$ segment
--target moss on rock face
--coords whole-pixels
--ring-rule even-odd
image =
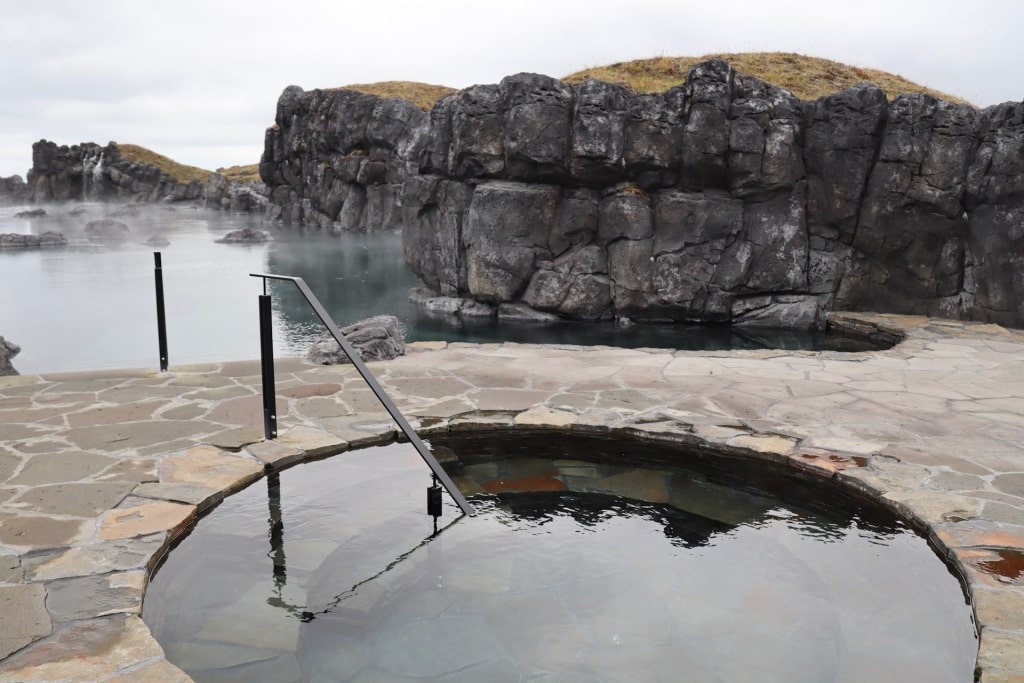
[[[712,59],[721,59],[738,71],[787,90],[802,100],[813,100],[830,95],[863,82],[874,84],[891,100],[902,94],[923,93],[948,101],[964,104],[970,104],[961,98],[925,87],[898,75],[875,69],[862,68],[820,58],[791,53],[773,52],[711,54],[697,57],[657,57],[588,68],[565,76],[562,80],[568,83],[580,83],[591,79],[620,84],[638,93],[659,93],[684,83],[688,70],[697,64]]]

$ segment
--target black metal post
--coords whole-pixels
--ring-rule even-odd
[[[277,437],[276,401],[275,391],[273,351],[271,320],[271,298],[268,294],[259,295],[260,337],[261,351],[262,385],[265,437],[268,441]]]
[[[155,272],[156,305],[160,366],[161,373],[168,371],[168,352],[163,285],[161,252],[154,252]]]
[[[252,277],[263,278],[265,292],[267,279],[290,281],[294,283],[347,356],[354,367],[431,470],[436,479],[440,482],[463,512],[469,516],[475,515],[475,510],[460,491],[394,403],[338,327],[312,291],[301,277],[252,273]],[[267,405],[266,370],[264,370],[264,405]],[[269,300],[267,306],[267,326],[269,339]],[[273,355],[266,351],[264,356]]]

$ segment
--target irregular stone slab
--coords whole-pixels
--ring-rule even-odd
[[[68,424],[72,427],[83,427],[97,425],[107,425],[141,421],[151,419],[158,410],[170,403],[165,401],[149,401],[91,408],[67,416]]]
[[[257,426],[252,426],[240,427],[222,431],[205,438],[205,442],[211,445],[226,449],[237,450],[247,445],[262,441],[264,438],[264,430],[263,426]]]
[[[112,482],[108,483],[72,483],[37,486],[30,489],[6,505],[10,507],[17,507],[45,513],[83,517],[94,517],[105,511],[114,507],[129,494],[134,485],[127,482]]]
[[[67,449],[69,445],[60,440],[50,439],[38,439],[28,442],[19,442],[11,445],[23,454],[55,453]]]
[[[1011,505],[995,502],[985,502],[980,516],[987,520],[1018,525],[1024,525],[1024,508],[1018,504]]]
[[[105,574],[109,572],[148,569],[165,542],[166,534],[159,533],[149,536],[88,544],[51,555],[26,557],[24,561],[26,573],[30,581],[47,581],[75,577]]]
[[[47,431],[34,425],[28,425],[17,423],[11,423],[7,424],[0,424],[0,442],[11,442],[28,439],[47,434]]]
[[[194,484],[228,492],[237,490],[262,475],[264,466],[254,459],[232,455],[214,446],[202,445],[188,449],[183,453],[166,458],[159,464],[160,483],[179,483]]]
[[[990,668],[1008,670],[1016,670],[1020,662],[1024,661],[1024,639],[1019,631],[1005,631],[993,628],[982,628],[977,663],[977,668],[986,669]]]
[[[125,665],[163,657],[162,650],[139,617],[118,615],[91,620],[69,623],[47,639],[0,663],[0,679],[28,683],[39,681],[102,681],[118,673]]]
[[[44,453],[33,456],[27,459],[18,475],[8,481],[9,483],[22,486],[33,486],[63,482],[70,482],[82,479],[101,471],[118,461],[114,458],[97,454],[72,451],[61,453]]]
[[[884,498],[895,503],[894,507],[903,515],[921,520],[931,525],[947,522],[955,522],[975,517],[981,512],[982,504],[979,500],[946,492],[924,491],[899,491],[886,493]]]
[[[83,450],[97,450],[109,452],[130,449],[136,449],[168,442],[202,433],[216,432],[217,427],[203,421],[195,421],[185,422],[146,421],[125,424],[103,425],[68,429],[60,434]]]
[[[132,662],[125,673],[106,680],[105,683],[193,683],[193,679],[180,669],[169,662],[164,658],[149,662],[141,666],[137,666]]]
[[[0,586],[0,613],[3,617],[0,621],[0,659],[4,658],[31,643],[50,634],[52,627],[50,617],[46,610],[46,591],[41,584],[22,584],[13,586]]]
[[[973,588],[972,595],[979,622],[991,627],[1009,630],[1024,631],[1024,593],[1017,590],[996,590],[981,588]]]
[[[330,432],[333,438],[345,443],[347,448],[355,448],[388,443],[396,438],[398,428],[390,418],[384,415],[378,416],[368,416],[364,414],[323,420],[319,422]]]
[[[424,416],[428,416],[440,418],[448,418],[462,414],[476,411],[476,405],[463,398],[450,398],[432,404],[417,406],[403,412],[407,417],[411,415]]]
[[[24,579],[24,571],[22,570],[20,558],[16,555],[6,555],[0,554],[0,583],[21,583]]]
[[[7,481],[10,476],[18,469],[22,462],[22,458],[6,451],[0,451],[0,482]]]
[[[996,489],[1003,492],[1019,496],[1024,496],[1024,473],[1011,473],[1009,474],[1002,474],[992,478],[992,486]]]
[[[84,520],[54,519],[50,517],[28,516],[17,516],[0,520],[0,544],[11,548],[29,551],[62,547],[82,539],[93,527],[92,523]]]
[[[194,506],[162,501],[156,501],[129,508],[124,508],[111,511],[105,515],[100,524],[98,537],[102,540],[124,539],[150,535],[159,532],[166,532],[172,537],[177,536],[186,526],[192,522],[196,514],[196,510]]]
[[[159,415],[160,419],[177,420],[191,420],[205,415],[208,409],[198,404],[191,403],[162,411]]]
[[[550,392],[526,390],[485,389],[469,393],[469,398],[475,402],[478,410],[483,411],[502,410],[523,411],[542,403],[550,397]]]
[[[728,440],[727,444],[730,446],[749,449],[757,452],[766,454],[787,455],[793,452],[796,442],[793,438],[772,434],[751,434],[738,436]]]
[[[158,476],[156,459],[148,458],[132,458],[130,459],[122,459],[116,464],[103,471],[100,475],[93,477],[97,481],[121,481],[135,483],[140,483],[150,481],[156,481]]]
[[[545,406],[537,406],[519,414],[515,417],[514,421],[517,426],[523,426],[565,428],[571,426],[576,420],[576,414],[564,411],[552,409]]]
[[[277,392],[279,396],[296,399],[330,396],[342,390],[342,385],[335,383],[316,383],[314,384],[306,384],[281,390]]]
[[[228,425],[263,425],[263,411],[262,396],[250,395],[239,398],[224,400],[206,415],[208,420]],[[276,404],[278,418],[288,413],[287,402],[278,396]]]
[[[140,571],[117,572],[100,576],[78,577],[54,581],[47,584],[46,589],[47,595],[46,606],[55,623],[123,613],[136,614],[141,610],[143,589],[146,581],[144,572]]]
[[[347,449],[350,445],[349,441],[331,432],[301,425],[287,428],[281,432],[275,441],[280,446],[300,449],[305,452],[308,457],[316,457],[340,452]]]
[[[139,497],[183,503],[196,506],[200,511],[224,498],[224,493],[218,490],[194,484],[168,484],[153,482],[140,484],[131,493]]]
[[[295,402],[294,409],[297,414],[304,417],[315,419],[333,417],[344,415],[351,414],[350,410],[346,405],[336,398],[318,397],[310,397],[312,398],[299,399]]]
[[[306,452],[301,448],[272,441],[262,441],[246,446],[245,451],[272,469],[279,469],[299,461],[306,457]]]

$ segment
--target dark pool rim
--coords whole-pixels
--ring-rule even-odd
[[[603,440],[649,446],[671,452],[690,452],[697,458],[714,464],[741,463],[744,468],[762,468],[812,488],[831,492],[842,497],[845,505],[855,505],[901,522],[924,539],[932,551],[959,583],[963,598],[971,610],[971,621],[976,643],[980,647],[983,624],[978,621],[976,601],[967,572],[935,533],[928,521],[897,501],[886,497],[858,479],[801,462],[801,454],[783,455],[708,441],[691,434],[671,433],[653,433],[638,426],[612,428],[601,425],[576,424],[572,428],[528,426],[503,425],[494,423],[495,415],[479,415],[480,421],[466,421],[451,425],[444,419],[424,420],[416,431],[429,444],[444,445],[444,441],[468,437],[482,439],[506,438],[513,435],[518,439],[559,437]],[[382,431],[357,440],[268,464],[260,475],[212,495],[197,506],[196,515],[185,525],[168,535],[164,545],[153,557],[148,569],[146,586],[160,569],[171,551],[189,535],[199,521],[210,513],[229,496],[273,475],[304,463],[322,460],[347,452],[396,443],[408,443],[389,425],[381,425]],[[855,457],[853,467],[870,467],[870,458]],[[640,463],[649,466],[658,466],[657,459]],[[980,670],[976,651],[974,666],[976,673]],[[801,505],[801,498],[795,496],[790,502]],[[607,459],[594,462],[616,462]]]

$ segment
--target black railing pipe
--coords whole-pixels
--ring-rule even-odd
[[[160,252],[154,252],[155,276],[156,306],[160,367],[160,372],[166,372],[168,369],[168,351],[162,271],[162,261]]]
[[[264,279],[264,285],[267,279],[290,281],[295,284],[328,330],[344,351],[353,365],[430,469],[465,514],[471,516],[475,515],[475,510],[458,489],[445,471],[403,415],[348,341],[302,278],[269,274],[250,274]]]
[[[265,439],[270,440],[277,438],[276,394],[275,386],[272,331],[271,298],[268,294],[259,295],[259,310],[261,357],[263,408]]]

